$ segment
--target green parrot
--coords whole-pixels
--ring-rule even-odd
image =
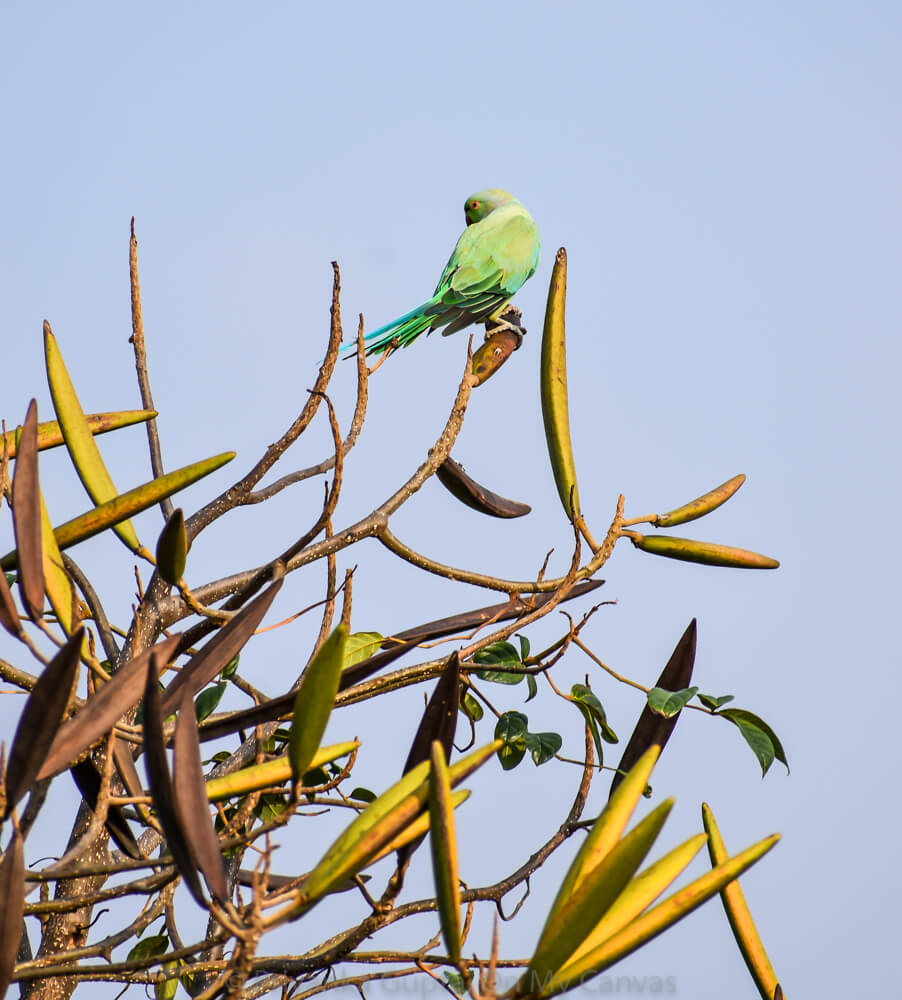
[[[411,311],[369,334],[365,339],[368,355],[393,351],[410,344],[423,333],[444,327],[443,335],[452,334],[474,323],[499,317],[512,297],[535,272],[539,262],[540,242],[537,226],[526,208],[512,195],[500,189],[487,189],[470,196],[465,203],[466,228],[460,237],[431,298]],[[355,344],[344,347],[345,354],[355,350]]]

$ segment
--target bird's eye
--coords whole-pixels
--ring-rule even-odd
[[[470,207],[472,210],[476,210],[480,207],[480,203],[475,200],[470,203]]]

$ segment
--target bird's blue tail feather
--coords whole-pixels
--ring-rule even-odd
[[[366,336],[364,341],[367,346],[367,354],[376,353],[395,339],[400,340],[400,346],[406,346],[431,325],[433,317],[425,315],[426,310],[434,303],[430,300],[387,324],[373,331]],[[356,342],[342,346],[341,355],[348,356],[356,350]]]

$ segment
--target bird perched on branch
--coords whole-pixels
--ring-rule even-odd
[[[396,349],[407,346],[423,333],[443,327],[443,335],[449,335],[479,321],[498,320],[510,299],[535,272],[539,262],[540,242],[537,226],[526,208],[512,195],[500,189],[487,189],[470,196],[465,203],[466,228],[460,237],[431,298],[414,309],[368,335],[365,339],[367,355],[383,353],[381,361]],[[353,344],[343,348],[346,354],[356,349]]]

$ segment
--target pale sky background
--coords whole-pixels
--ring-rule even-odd
[[[765,780],[736,730],[686,712],[654,776],[655,792],[679,799],[654,856],[701,829],[699,802],[710,802],[734,851],[775,830],[785,839],[742,883],[788,997],[890,996],[897,990],[898,782],[894,705],[898,703],[898,423],[902,10],[896,3],[704,3],[212,4],[7,4],[0,15],[0,80],[4,97],[0,293],[4,388],[0,417],[20,423],[31,395],[51,419],[40,340],[42,319],[50,319],[87,411],[138,406],[129,336],[128,220],[136,216],[150,366],[168,469],[232,448],[239,458],[181,500],[190,511],[244,472],[299,411],[326,344],[332,259],[340,261],[347,333],[361,310],[373,328],[428,297],[463,225],[463,198],[484,186],[508,188],[530,208],[543,236],[543,263],[517,299],[529,331],[523,348],[474,399],[454,456],[491,489],[533,505],[532,516],[509,523],[480,518],[431,482],[392,522],[402,540],[444,561],[506,576],[532,576],[553,545],[552,569],[565,567],[570,537],[548,469],[538,402],[538,347],[554,249],[569,250],[568,356],[574,441],[583,505],[596,535],[604,534],[621,491],[630,516],[674,507],[742,471],[749,480],[729,506],[677,533],[760,550],[783,561],[775,574],[704,568],[652,558],[621,542],[605,571],[607,600],[584,638],[611,667],[650,685],[691,617],[700,621],[695,683],[765,717],[783,739],[793,773],[776,763]],[[369,423],[349,462],[336,528],[369,511],[411,473],[443,427],[464,364],[466,336],[424,338],[389,361],[372,380]],[[512,871],[559,823],[576,786],[574,768],[526,763],[509,775],[490,763],[460,815],[463,879],[480,885]],[[681,998],[756,997],[717,900],[611,971],[635,977],[668,977]],[[340,559],[340,570],[357,562],[354,626],[387,632],[498,598],[413,573],[370,543]],[[321,500],[321,479],[222,521],[191,552],[187,577],[195,585],[273,555],[304,531]],[[358,781],[380,789],[397,777],[422,706],[422,689],[382,702],[380,719],[353,708],[334,717],[329,737],[365,739]],[[315,623],[307,621],[249,646],[242,667],[269,694],[281,693],[305,662]],[[112,538],[72,553],[102,584],[111,616],[124,622],[134,588],[128,552]],[[641,696],[607,679],[576,650],[557,669],[561,687],[589,677],[623,741],[642,707]],[[537,877],[521,919],[501,927],[504,953],[528,955],[575,842]],[[523,707],[523,688],[488,688],[495,705],[527,712],[533,728],[562,731],[565,751],[581,752],[580,717],[548,693]],[[143,431],[131,430],[101,440],[117,485],[124,490],[150,478]],[[88,506],[61,451],[41,464],[55,524]],[[286,616],[318,597],[325,572],[319,567],[289,579],[270,619]],[[329,449],[322,419],[285,459],[283,472],[317,462]],[[309,843],[288,837],[277,866],[303,871],[326,845],[319,831]],[[58,812],[27,843],[29,863],[62,847]],[[351,364],[339,370],[332,393],[346,428],[354,399]],[[366,944],[419,947],[436,928],[427,920],[416,934],[393,931]],[[430,891],[428,854],[417,856],[406,901]],[[322,916],[343,927],[363,911],[346,895]],[[564,628],[554,617],[529,633],[536,649]],[[300,948],[318,924],[295,928],[279,948]],[[157,511],[137,521],[149,543],[161,527]],[[489,923],[480,922],[468,947],[486,953]],[[609,780],[600,778],[586,814],[601,808]],[[0,654],[30,668],[25,656],[3,639]],[[20,701],[1,703],[9,735]]]

